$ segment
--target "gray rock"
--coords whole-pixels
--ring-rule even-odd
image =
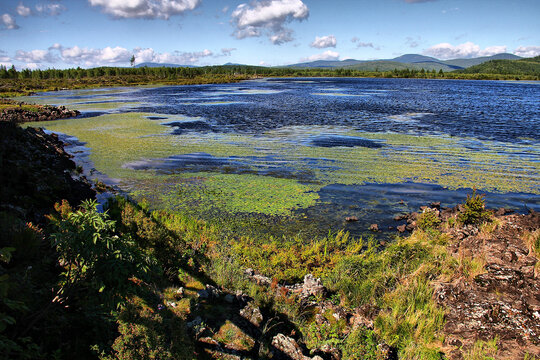
[[[280,333],[273,337],[272,341],[272,345],[277,349],[288,356],[291,360],[310,360],[311,358],[304,355],[301,348],[295,340]]]
[[[326,294],[326,290],[322,283],[321,278],[316,278],[311,274],[307,274],[304,278],[304,283],[303,283],[301,296],[306,298],[312,295],[317,297],[319,296],[323,296]]]
[[[240,310],[240,315],[254,325],[258,327],[262,323],[263,319],[263,316],[259,308],[256,306],[251,302],[244,307],[244,308]]]

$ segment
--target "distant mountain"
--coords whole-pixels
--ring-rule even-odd
[[[333,61],[331,60],[320,60],[309,62],[295,64],[286,66],[288,67],[299,68],[342,68],[355,65],[366,62],[365,61],[350,59],[340,61],[338,60]]]
[[[540,76],[540,56],[532,58],[521,58],[517,60],[492,60],[458,71],[462,73],[469,73],[474,74],[478,73],[487,74],[516,75],[531,75]]]
[[[465,59],[440,60],[435,58],[418,54],[406,54],[393,59],[383,60],[359,60],[349,59],[341,61],[335,61],[321,60],[290,65],[286,67],[299,68],[341,68],[358,70],[363,71],[385,71],[410,69],[431,71],[433,70],[437,71],[442,70],[446,72],[463,69],[489,61],[494,60],[516,60],[521,58],[515,55],[506,53],[501,53],[494,56]]]
[[[141,63],[134,66],[137,68],[146,67],[152,68],[159,67],[187,67],[192,68],[190,67],[195,67],[197,66],[189,65],[184,65],[165,63],[159,63],[147,62],[143,62],[145,63]]]
[[[388,60],[391,61],[403,63],[408,63],[427,62],[439,62],[441,61],[435,58],[421,55],[417,54],[407,54]]]
[[[466,59],[459,59],[447,60],[443,62],[447,64],[463,68],[467,68],[476,65],[489,61],[494,60],[517,60],[522,58],[512,54],[506,53],[497,54],[492,56]]]

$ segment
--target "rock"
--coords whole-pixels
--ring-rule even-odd
[[[254,325],[258,327],[262,323],[263,319],[263,316],[259,308],[251,302],[244,307],[244,308],[240,310],[240,315]]]
[[[369,230],[374,232],[378,232],[379,230],[378,224],[371,224],[369,228]]]
[[[280,333],[274,336],[271,343],[274,347],[285,355],[292,360],[308,360],[312,358],[304,355],[302,349],[294,339],[286,336]],[[275,355],[279,358],[278,354]]]
[[[399,221],[404,220],[408,217],[407,216],[406,214],[402,214],[394,216],[393,220],[395,221]]]
[[[199,298],[204,299],[208,299],[210,297],[210,293],[205,289],[198,291],[198,293],[197,293]]]
[[[210,298],[218,298],[221,294],[221,290],[211,285],[207,284],[206,286],[206,290],[208,293]]]
[[[306,298],[312,295],[316,297],[321,297],[325,295],[326,291],[325,287],[324,287],[320,278],[316,278],[311,274],[307,274],[304,278],[304,282],[302,288],[301,296]]]
[[[348,216],[350,217],[346,217],[345,220],[345,221],[350,222],[355,222],[359,220],[356,216]]]
[[[402,233],[406,231],[406,226],[405,224],[397,227],[398,232]]]
[[[430,205],[431,208],[436,208],[434,209],[440,210],[441,204],[440,202],[432,202]]]
[[[320,351],[326,354],[333,360],[341,360],[341,354],[339,350],[338,349],[327,344],[324,345],[320,347]]]
[[[232,304],[234,302],[235,298],[236,297],[231,294],[226,294],[224,298],[224,300],[228,303]]]
[[[189,329],[193,328],[202,324],[203,322],[202,318],[199,316],[198,316],[193,320],[191,321],[186,323],[187,328]]]

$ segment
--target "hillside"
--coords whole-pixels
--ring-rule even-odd
[[[362,60],[348,59],[341,61],[335,61],[321,60],[288,65],[287,68],[299,68],[303,69],[316,68],[323,68],[334,69],[339,68],[363,71],[391,71],[395,69],[400,70],[416,70],[437,71],[442,70],[445,72],[449,72],[466,68],[487,62],[493,60],[517,60],[522,58],[516,55],[505,53],[501,53],[493,56],[464,59],[441,60],[431,57],[418,54],[406,54],[392,59],[370,60]]]
[[[527,58],[515,60],[493,60],[458,71],[459,73],[474,74],[491,74],[514,75],[540,75],[540,56],[532,58]]]
[[[453,59],[444,61],[444,63],[449,65],[454,66],[461,68],[466,68],[484,63],[488,61],[495,60],[514,60],[523,59],[520,57],[512,54],[506,53],[502,53],[491,56],[482,57],[466,59]]]

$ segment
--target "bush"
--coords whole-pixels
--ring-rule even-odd
[[[472,194],[468,194],[465,204],[463,204],[463,209],[458,216],[458,220],[464,224],[478,224],[488,219],[490,214],[489,212],[485,210],[485,203],[484,194],[477,194],[475,189]]]
[[[437,228],[441,222],[436,210],[428,208],[418,215],[418,217],[416,221],[418,227],[424,230]]]
[[[94,200],[82,201],[80,209],[76,211],[61,213],[61,219],[50,218],[56,223],[58,231],[52,235],[52,244],[58,253],[58,261],[62,268],[59,285],[60,285],[59,296],[66,298],[78,294],[80,300],[89,301],[97,301],[98,305],[115,308],[133,285],[129,279],[133,277],[145,277],[152,260],[142,254],[129,236],[118,237],[115,233],[115,222],[109,219],[107,213],[98,213],[96,209],[97,204]]]

